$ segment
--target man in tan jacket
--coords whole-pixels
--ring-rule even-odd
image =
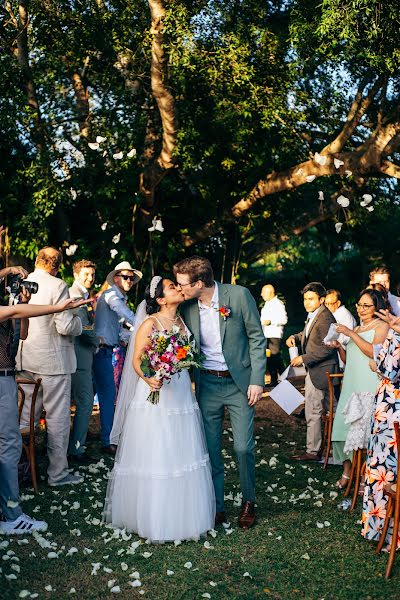
[[[38,421],[43,407],[46,412],[47,434],[47,450],[49,462],[48,473],[48,482],[50,486],[56,486],[80,483],[83,477],[70,474],[68,470],[67,454],[70,430],[71,374],[76,371],[76,360],[73,337],[82,334],[82,325],[80,317],[69,312],[41,316],[33,320],[26,340],[20,342],[17,358],[18,377],[34,380],[41,377],[42,384],[37,398],[35,420]],[[53,305],[69,297],[67,284],[56,276],[62,261],[61,251],[47,246],[39,251],[35,265],[35,271],[28,276],[28,280],[38,282],[39,291],[31,297],[30,303]],[[20,421],[21,430],[29,425],[30,403],[27,397]],[[27,396],[30,389],[26,389]]]

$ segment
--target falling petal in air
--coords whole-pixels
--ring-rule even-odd
[[[342,195],[340,195],[337,199],[337,203],[344,208],[348,207],[350,203],[350,200],[344,196]]]
[[[127,153],[127,157],[129,158],[133,158],[135,156],[137,152],[135,148],[133,148]]]
[[[314,158],[315,162],[316,162],[322,166],[326,165],[327,161],[327,156],[323,155],[321,155],[317,152],[316,154],[315,152]]]
[[[121,150],[120,152],[113,154],[113,158],[116,160],[121,160],[123,157],[123,153]]]
[[[311,182],[315,180],[316,179],[316,175],[310,175],[306,176],[306,181],[310,183]]]
[[[334,165],[337,170],[338,168],[339,170],[340,166],[344,165],[344,162],[342,160],[335,158],[334,161]]]
[[[106,138],[101,136],[97,136],[96,138],[96,142],[100,144],[101,143],[107,140],[106,139]]]
[[[342,229],[343,223],[339,222],[338,221],[335,225],[335,229],[337,233],[340,233],[341,229]]]
[[[88,145],[89,148],[93,150],[98,150],[99,148],[99,143],[95,142],[89,142]]]

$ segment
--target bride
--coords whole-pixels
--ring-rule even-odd
[[[163,384],[153,377],[147,379],[141,371],[141,356],[154,328],[167,332],[176,324],[186,336],[190,334],[176,311],[185,298],[172,280],[155,276],[146,288],[145,299],[139,306],[136,317],[135,330],[130,341],[119,392],[110,443],[118,445],[114,468],[111,474],[106,497],[103,519],[117,528],[123,528],[155,543],[178,540],[196,539],[214,527],[215,511],[215,499],[208,453],[206,447],[199,407],[193,393],[188,371],[173,375],[171,381]],[[147,401],[150,391],[160,390],[159,404],[152,404]]]

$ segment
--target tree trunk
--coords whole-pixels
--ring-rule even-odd
[[[168,77],[167,68],[167,54],[165,48],[165,38],[163,22],[166,15],[164,0],[148,0],[152,18],[151,32],[153,37],[152,46],[151,71],[151,89],[160,114],[162,126],[162,149],[156,158],[146,163],[140,177],[140,189],[143,199],[143,209],[150,213],[155,203],[155,194],[157,187],[167,172],[175,166],[173,154],[176,146],[176,114],[174,97],[167,86]]]

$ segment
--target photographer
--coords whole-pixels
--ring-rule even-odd
[[[19,295],[19,304],[12,306],[0,306],[0,510],[3,519],[0,523],[0,532],[4,534],[26,534],[35,531],[44,531],[47,527],[47,523],[33,519],[23,513],[19,502],[18,465],[21,454],[22,446],[18,420],[18,402],[17,387],[15,379],[15,358],[12,351],[18,341],[14,339],[14,319],[20,319],[19,337],[24,340],[28,333],[28,318],[61,312],[71,308],[76,308],[85,302],[68,299],[54,305],[27,305],[30,295],[23,286]],[[21,267],[10,267],[0,270],[0,280],[10,275],[16,275],[23,279],[28,273]]]

